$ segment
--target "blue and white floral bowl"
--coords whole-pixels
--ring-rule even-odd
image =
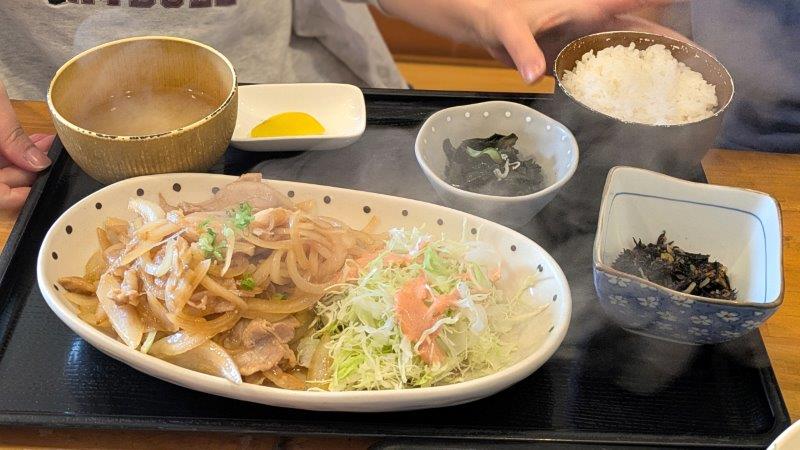
[[[690,344],[712,344],[731,340],[754,330],[775,312],[782,302],[783,289],[781,220],[778,203],[770,195],[750,190],[688,182],[650,171],[628,167],[615,167],[609,171],[603,196],[593,254],[594,282],[602,307],[611,318],[630,331],[661,339]],[[727,266],[732,285],[738,292],[738,300],[734,302],[707,298],[671,290],[641,278],[612,269],[611,265],[622,250],[632,246],[634,238],[653,243],[662,231],[666,231],[667,238],[688,251],[706,253]]]

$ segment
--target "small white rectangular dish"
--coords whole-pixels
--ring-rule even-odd
[[[344,147],[356,141],[363,134],[366,124],[366,110],[363,94],[358,87],[347,84],[325,83],[297,83],[293,84],[264,84],[239,86],[238,115],[231,142],[232,146],[242,150],[257,152],[300,150],[330,150]],[[272,116],[286,112],[303,112],[312,116],[321,123],[326,131],[320,135],[289,136],[258,138],[250,138],[250,131],[257,125]]]
[[[690,344],[708,344],[728,341],[754,330],[776,311],[782,302],[783,290],[781,218],[778,203],[767,194],[751,190],[690,182],[643,169],[617,166],[609,171],[603,197],[593,255],[595,286],[605,312],[626,329],[653,337]],[[653,243],[662,231],[666,231],[667,239],[686,251],[707,254],[727,267],[732,287],[737,291],[737,301],[713,299],[672,290],[639,277],[618,271],[611,266],[622,251],[632,246],[634,238]]]

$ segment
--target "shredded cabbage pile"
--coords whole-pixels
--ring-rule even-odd
[[[455,383],[494,372],[510,364],[517,348],[512,331],[547,307],[534,307],[530,295],[524,295],[536,282],[532,279],[526,280],[518,295],[506,296],[495,286],[500,274],[500,257],[490,245],[477,241],[436,239],[416,228],[390,230],[385,249],[360,267],[356,279],[335,287],[317,307],[320,329],[299,345],[300,364],[311,357],[305,349],[313,349],[323,336],[327,336],[327,351],[332,363],[326,387],[331,391],[397,389]],[[419,345],[405,337],[397,320],[395,296],[401,287],[424,273],[431,296],[455,293],[457,299],[419,339],[432,336],[445,357],[434,363],[427,363],[418,355]]]

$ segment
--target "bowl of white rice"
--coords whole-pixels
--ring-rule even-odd
[[[599,199],[609,169],[619,165],[642,168],[693,181],[703,181],[701,160],[714,143],[721,126],[722,117],[732,98],[734,90],[733,81],[725,67],[712,55],[693,44],[656,34],[626,31],[616,31],[588,35],[571,42],[560,52],[555,61],[554,72],[558,87],[547,113],[571,130],[581,150],[581,158],[575,175],[576,183],[571,183],[560,192],[557,203],[567,211],[573,212],[569,217],[569,226],[576,230],[591,231],[596,224]]]
[[[692,124],[720,115],[733,97],[733,81],[725,67],[712,55],[693,44],[650,33],[618,31],[593,34],[576,40],[566,46],[556,58],[555,73],[559,86],[567,96],[588,109],[625,123],[659,126],[676,126]]]

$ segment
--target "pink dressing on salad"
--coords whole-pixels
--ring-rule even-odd
[[[425,276],[422,274],[403,285],[395,295],[395,314],[401,330],[405,337],[414,343],[418,343],[419,354],[423,361],[429,364],[440,363],[444,356],[442,351],[435,341],[439,330],[429,334],[421,341],[420,340],[424,332],[432,327],[450,307],[452,307],[459,298],[456,291],[443,295],[432,295],[428,288]],[[425,301],[432,296],[430,304]]]

